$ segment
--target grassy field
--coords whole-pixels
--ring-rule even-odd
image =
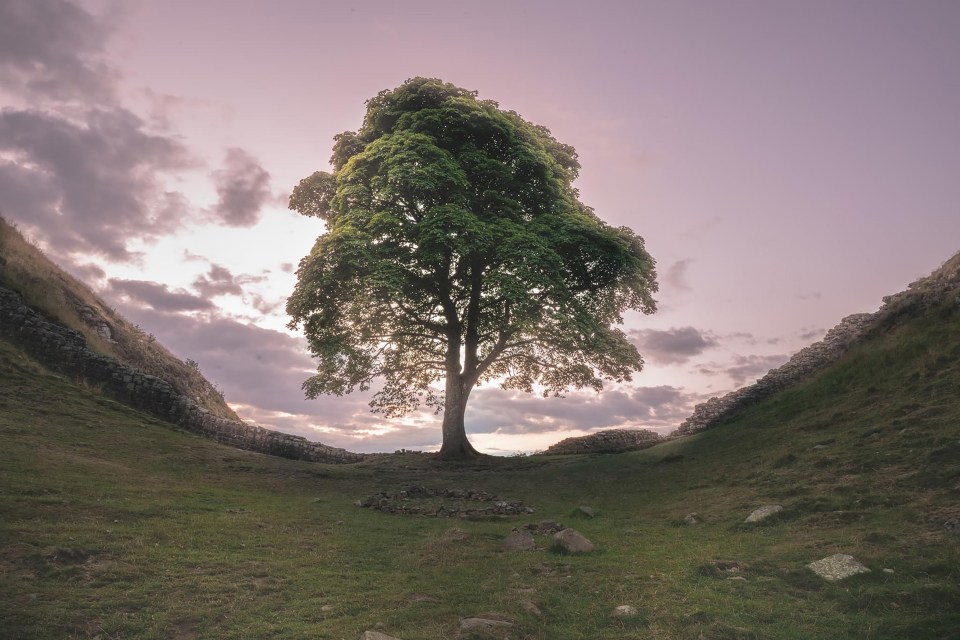
[[[462,466],[445,465],[427,456],[391,456],[357,465],[336,467],[290,461],[221,447],[170,427],[39,369],[12,346],[0,345],[0,638],[356,638],[361,631],[375,628],[404,640],[456,638],[459,618],[492,611],[513,619],[513,639],[960,638],[960,535],[946,531],[943,523],[960,516],[960,318],[947,307],[862,345],[818,378],[769,400],[717,429],[640,452],[620,455],[487,459]],[[356,507],[354,502],[380,490],[397,490],[413,483],[434,488],[481,489],[537,507],[535,515],[483,520],[395,516]],[[542,551],[502,552],[499,544],[512,528],[547,518],[581,530],[598,548],[587,555],[563,555],[549,549],[549,539],[537,538]],[[837,552],[852,554],[871,572],[828,584],[804,565]],[[747,514],[763,504],[782,504],[785,511],[756,525],[742,523]],[[614,619],[610,610],[625,603],[639,609],[636,618]],[[575,514],[579,504],[594,508],[595,518]],[[682,523],[694,511],[701,524]]]

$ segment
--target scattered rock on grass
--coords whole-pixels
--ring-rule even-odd
[[[691,513],[684,517],[683,523],[687,525],[693,525],[698,524],[702,522],[699,516],[699,514],[695,513]]]
[[[535,549],[535,544],[533,536],[529,531],[521,530],[515,528],[501,543],[501,548],[506,551],[531,551]]]
[[[520,601],[521,608],[526,612],[531,614],[537,617],[541,617],[542,613],[538,606],[532,602],[527,600]]]
[[[587,506],[579,506],[577,510],[578,514],[591,518],[595,517],[595,512],[591,507]]]
[[[495,639],[506,638],[513,625],[512,621],[505,617],[498,614],[483,614],[483,615],[461,619],[458,638],[484,638]]]
[[[831,581],[841,580],[862,573],[871,571],[849,555],[839,553],[806,565],[815,573],[826,580]]]
[[[366,630],[358,638],[358,640],[401,640],[397,638],[377,631]]]
[[[943,528],[947,533],[956,534],[960,534],[960,520],[956,519],[948,519],[943,523]]]
[[[783,507],[780,505],[766,505],[760,507],[752,512],[745,520],[745,522],[750,523],[761,521],[776,513],[783,511]]]
[[[593,543],[580,533],[573,529],[567,528],[555,534],[554,539],[556,546],[565,551],[572,553],[586,553],[593,551],[594,547]]]
[[[638,615],[638,610],[634,607],[630,605],[620,605],[615,607],[611,613],[611,617],[623,618],[634,617]]]
[[[564,525],[549,520],[545,520],[538,523],[532,523],[525,525],[525,529],[537,534],[544,535],[552,535],[564,529]]]

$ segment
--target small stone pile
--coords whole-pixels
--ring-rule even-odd
[[[468,518],[494,515],[507,516],[535,513],[535,509],[519,501],[506,500],[488,492],[476,490],[448,489],[436,490],[421,486],[411,486],[395,492],[382,491],[356,502],[357,506],[397,515],[416,515],[434,517],[457,517]],[[470,506],[472,502],[490,506]]]
[[[554,455],[596,453],[617,453],[648,448],[653,446],[664,440],[662,436],[652,431],[640,429],[612,429],[597,432],[586,436],[567,438],[553,445],[544,451],[544,455]]]

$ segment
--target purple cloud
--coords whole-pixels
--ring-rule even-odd
[[[9,217],[22,222],[60,253],[95,252],[117,261],[130,261],[134,256],[126,246],[133,239],[151,239],[177,229],[187,211],[186,201],[181,194],[164,190],[157,174],[191,168],[195,163],[187,149],[174,138],[148,134],[141,119],[124,108],[86,112],[84,122],[77,122],[49,112],[34,110],[0,110],[0,149],[13,159],[0,160],[0,207]]]
[[[243,149],[231,148],[226,151],[223,168],[214,171],[212,175],[215,182],[219,199],[211,211],[216,218],[229,226],[238,227],[250,227],[257,223],[260,217],[262,207],[273,198],[270,187],[271,176],[255,158]]]
[[[711,348],[717,346],[718,342],[713,336],[689,326],[664,330],[649,329],[645,330],[631,330],[628,335],[643,355],[651,360],[660,364],[679,364],[685,362]]]
[[[110,21],[91,14],[81,7],[65,0],[4,0],[0,5],[0,86],[17,95],[60,101],[80,98],[85,101],[110,102],[113,98],[118,74],[100,58],[113,27]]]
[[[157,311],[177,312],[188,311],[210,311],[214,309],[214,305],[209,301],[184,291],[170,291],[165,285],[155,282],[111,278],[108,282],[108,293],[117,296],[121,296],[138,305],[145,305]]]

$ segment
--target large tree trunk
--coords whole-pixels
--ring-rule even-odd
[[[465,389],[460,375],[447,373],[442,430],[443,438],[440,456],[446,459],[468,459],[475,458],[481,455],[469,442],[466,435],[464,418],[467,400],[471,389]]]

